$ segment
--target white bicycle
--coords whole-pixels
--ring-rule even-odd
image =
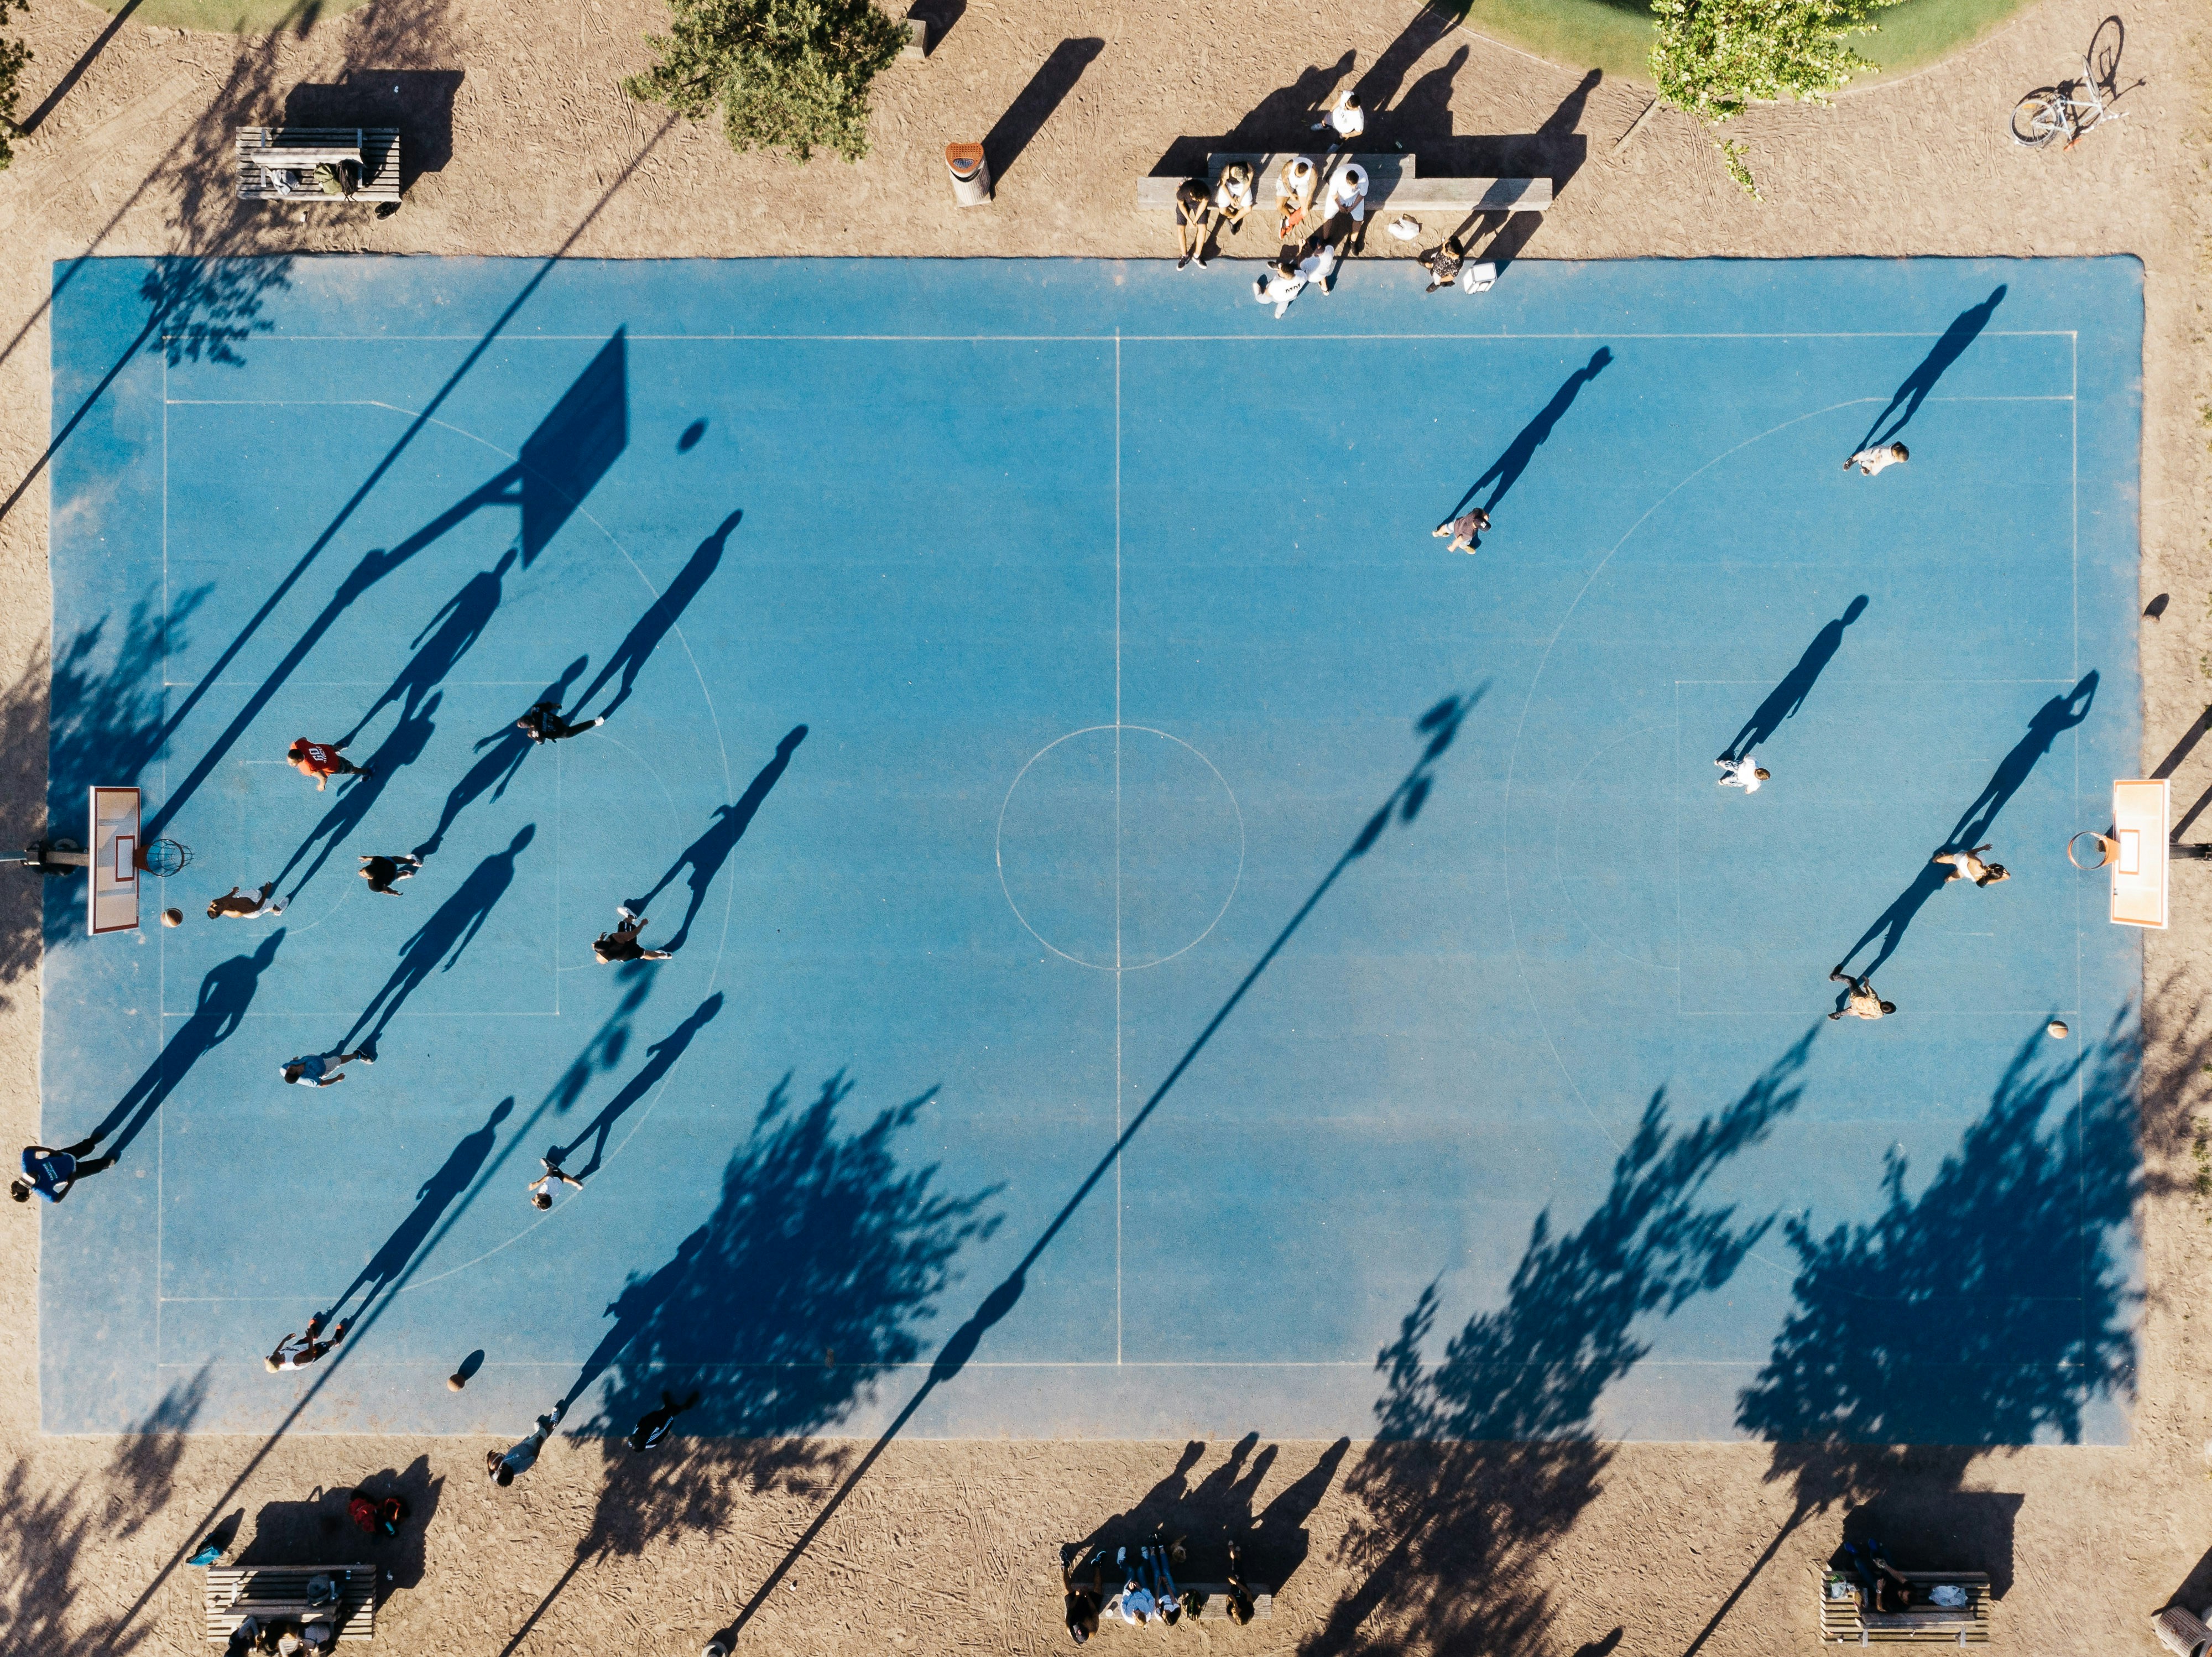
[[[2083,60],[2083,77],[2030,92],[2019,101],[2012,113],[2010,129],[2014,143],[2027,147],[2041,147],[2063,134],[2068,149],[2103,119],[2122,118],[2125,112],[2113,112],[2110,107],[2126,91],[2147,83],[2140,78],[2125,89],[2118,86],[2117,73],[2124,36],[2124,27],[2116,15],[2101,23]]]

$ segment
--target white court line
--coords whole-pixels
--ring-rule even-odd
[[[1115,437],[1114,457],[1115,507],[1115,1162],[1116,1254],[1115,1293],[1117,1366],[1121,1361],[1123,1350],[1123,1221],[1121,1137],[1122,1134],[1122,832],[1121,761],[1122,706],[1121,693],[1121,346],[1117,332],[1115,350]]]
[[[629,343],[870,343],[1016,344],[1025,343],[1170,343],[1212,340],[1261,344],[1281,340],[1567,340],[1602,342],[1611,339],[1939,339],[1945,330],[1920,331],[1626,332],[1469,332],[1287,333],[1267,330],[1252,333],[1188,333],[939,334],[877,334],[741,333],[660,335],[630,333]],[[478,336],[337,335],[273,335],[257,338],[256,344],[348,343],[384,344],[473,341]],[[2030,338],[2071,337],[2075,330],[1984,330],[1976,338]],[[603,335],[535,335],[514,344],[595,341]]]

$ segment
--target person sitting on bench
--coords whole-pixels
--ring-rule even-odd
[[[1208,186],[1202,179],[1187,179],[1176,186],[1174,206],[1178,249],[1177,271],[1187,268],[1195,259],[1200,269],[1205,268],[1204,247],[1210,227]]]
[[[1075,1643],[1083,1645],[1098,1630],[1100,1612],[1103,1599],[1103,1555],[1094,1550],[1091,1562],[1093,1568],[1090,1587],[1079,1587],[1073,1578],[1070,1564],[1063,1563],[1066,1623]]]
[[[1878,1540],[1851,1545],[1850,1551],[1869,1587],[1864,1610],[1883,1613],[1903,1612],[1910,1608],[1913,1597],[1912,1587],[1903,1574],[1892,1566]]]
[[[1279,220],[1278,241],[1286,247],[1303,242],[1310,232],[1309,223],[1319,177],[1311,159],[1300,155],[1285,161],[1278,177],[1277,195]]]
[[[1228,1545],[1229,1563],[1226,1576],[1228,1613],[1232,1622],[1241,1625],[1249,1624],[1255,1614],[1255,1605],[1250,1593],[1242,1575],[1241,1553],[1238,1544],[1232,1539]]]

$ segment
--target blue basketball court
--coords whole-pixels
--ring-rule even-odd
[[[54,821],[80,835],[89,784],[142,785],[147,828],[191,848],[132,935],[87,938],[80,882],[48,883],[43,1114],[50,1144],[106,1126],[123,1160],[40,1215],[45,1427],[96,1433],[167,1416],[207,1431],[515,1432],[562,1397],[574,1430],[622,1430],[665,1388],[703,1394],[678,1429],[746,1436],[876,1432],[972,1436],[1455,1434],[2006,1441],[2125,1439],[2139,944],[2063,852],[2141,763],[2136,630],[2142,277],[2133,260],[1517,264],[1490,295],[1424,296],[1405,266],[1364,263],[1276,322],[1237,267],[1050,261],[601,263],[358,259],[87,265],[54,306]],[[276,1376],[262,1356],[319,1310],[353,1326],[321,1366]],[[283,1060],[370,1042],[376,1062],[320,1092],[281,1085]],[[600,966],[592,945],[629,901],[672,960]],[[2010,881],[1937,887],[1932,852],[1989,842]],[[319,792],[284,758],[305,735],[374,770]],[[541,699],[606,724],[534,750],[511,722]],[[1881,1022],[1830,1021],[1845,961],[1898,1007]],[[1717,787],[1713,756],[1749,742],[1772,777],[1755,795]],[[281,917],[210,921],[210,899],[274,880]],[[354,878],[363,853],[424,856],[395,899]],[[524,1189],[552,1148],[585,1184],[538,1212]],[[1429,534],[1468,503],[1494,523],[1472,557]],[[1839,462],[1886,436],[1912,458],[1873,478]]]

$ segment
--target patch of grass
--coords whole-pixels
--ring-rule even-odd
[[[356,8],[366,0],[142,0],[128,18],[131,25],[258,36],[291,33],[303,34],[318,21],[329,20]],[[101,9],[112,14],[121,10],[125,0],[93,0]]]
[[[1649,9],[1632,0],[1454,0],[1437,8],[1478,32],[1505,40],[1564,65],[1601,68],[1607,76],[1650,84],[1648,58],[1655,30]],[[1893,74],[1915,69],[1948,55],[1986,34],[2025,3],[2025,0],[1905,0],[1881,13],[1879,33],[1851,40],[1857,54]]]

